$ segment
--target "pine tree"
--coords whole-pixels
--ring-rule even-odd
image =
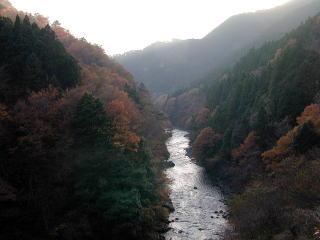
[[[74,118],[74,122],[73,129],[74,127],[75,144],[76,146],[83,147],[86,149],[94,147],[111,148],[111,139],[114,133],[111,120],[107,118],[105,110],[103,105],[99,99],[94,97],[92,94],[85,93],[79,101],[77,105],[75,114]]]
[[[257,120],[255,126],[255,130],[259,136],[264,136],[266,133],[268,122],[268,118],[266,110],[264,108],[260,108],[260,109],[257,116]]]
[[[24,17],[23,24],[26,25],[30,26],[31,24],[30,25],[30,20],[28,16],[27,15]]]
[[[17,15],[15,20],[14,27],[15,31],[19,31],[21,26],[21,20],[19,16],[20,15]]]

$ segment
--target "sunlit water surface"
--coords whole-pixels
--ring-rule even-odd
[[[224,230],[228,228],[228,222],[222,217],[223,213],[214,213],[222,211],[226,213],[227,209],[223,202],[224,198],[218,187],[215,187],[206,174],[204,168],[193,162],[187,155],[186,149],[189,148],[189,138],[186,136],[188,132],[176,129],[172,131],[172,136],[167,142],[167,147],[170,154],[170,161],[174,162],[175,167],[167,169],[166,173],[171,181],[170,186],[171,192],[170,196],[172,200],[175,210],[170,216],[170,221],[174,221],[169,224],[170,229],[165,235],[166,240],[196,240],[221,239]]]

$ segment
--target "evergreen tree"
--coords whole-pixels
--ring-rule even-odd
[[[14,23],[14,27],[15,31],[19,31],[21,26],[21,20],[19,16],[20,15],[17,15]]]
[[[31,25],[28,15],[22,21],[17,14],[14,24],[10,19],[1,17],[0,20],[0,49],[1,53],[0,60],[0,67],[7,76],[5,86],[12,91],[2,91],[0,94],[0,102],[8,104],[14,104],[17,100],[27,98],[31,92],[37,92],[52,85],[61,89],[67,89],[76,86],[80,81],[80,69],[75,59],[67,53],[61,42],[58,41],[50,26],[41,29],[34,23]],[[51,82],[52,78],[56,81]],[[2,82],[1,85],[5,84]]]
[[[96,147],[111,148],[111,139],[114,134],[111,120],[107,118],[105,110],[103,105],[100,100],[96,98],[91,94],[86,93],[79,101],[77,105],[75,114],[74,119],[74,124],[73,126],[75,135],[75,145],[86,149]]]
[[[258,113],[256,123],[254,129],[255,127],[255,130],[259,136],[265,136],[266,134],[268,122],[268,118],[267,113],[264,108],[260,108],[259,112]]]
[[[24,17],[23,24],[26,25],[30,26],[31,24],[30,25],[30,20],[28,16],[27,15]]]

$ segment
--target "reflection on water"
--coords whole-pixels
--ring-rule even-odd
[[[218,188],[211,183],[205,172],[204,168],[194,163],[187,155],[186,149],[189,147],[189,140],[186,136],[188,132],[175,129],[172,133],[172,137],[167,142],[167,147],[170,154],[170,161],[174,162],[175,167],[169,168],[166,172],[167,176],[173,181],[170,184],[171,192],[170,196],[176,211],[170,214],[170,224],[171,230],[165,234],[166,240],[194,240],[221,239],[221,235],[227,227],[229,223],[222,217],[226,211],[226,207],[223,202],[224,197]]]

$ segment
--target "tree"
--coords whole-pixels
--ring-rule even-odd
[[[114,134],[113,128],[111,120],[107,118],[103,105],[99,99],[94,97],[92,94],[85,93],[78,103],[76,109],[74,117],[74,124],[73,124],[75,144],[78,147],[82,147],[86,149],[93,147],[110,148],[112,144],[111,140]]]
[[[312,121],[316,126],[320,121],[320,107],[316,104],[312,104],[306,107],[301,115],[302,116],[297,117],[297,122],[298,124],[302,124],[306,121]]]
[[[76,60],[70,55],[66,51],[61,43],[57,39],[50,26],[40,29],[34,22],[31,26],[29,17],[25,15],[23,22],[17,14],[14,24],[9,18],[0,17],[0,49],[1,53],[0,58],[0,67],[6,77],[5,86],[10,90],[4,90],[0,92],[0,101],[9,104],[14,104],[20,99],[25,99],[29,96],[31,92],[37,92],[52,85],[57,88],[68,89],[77,85],[80,81],[80,69]]]
[[[17,31],[19,31],[21,24],[21,20],[19,16],[20,15],[17,15],[15,21],[14,25],[14,29]]]
[[[245,154],[249,151],[250,151],[253,146],[255,145],[257,138],[256,133],[253,131],[249,133],[249,134],[244,141],[243,144],[241,144],[239,148],[233,150],[232,152],[232,156],[235,158],[241,157],[241,156]]]
[[[257,133],[259,136],[263,136],[266,135],[268,123],[268,116],[266,111],[265,108],[260,108],[260,109],[257,116],[257,120],[255,125],[255,129]]]
[[[23,24],[26,25],[30,26],[31,24],[30,25],[30,20],[28,16],[26,15],[23,20]]]
[[[220,149],[221,143],[222,138],[220,134],[215,133],[210,126],[206,128],[202,129],[200,133],[196,139],[193,144],[193,152],[195,156],[196,157],[200,160],[205,160],[205,158],[210,157],[211,157]]]

